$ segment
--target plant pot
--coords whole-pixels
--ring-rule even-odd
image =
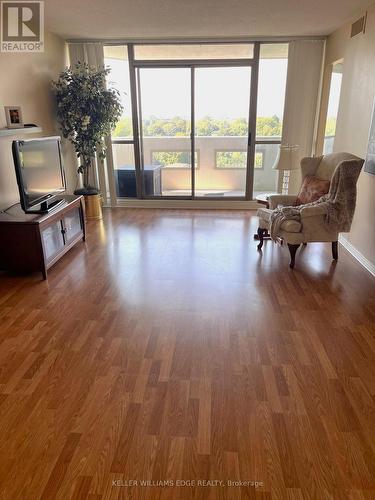
[[[76,195],[81,195],[85,196],[88,195],[88,196],[100,194],[100,192],[97,188],[90,186],[86,186],[88,187],[82,187],[75,190],[74,193]]]
[[[85,205],[85,214],[87,220],[102,220],[102,200],[100,194],[94,194],[90,195],[84,195]]]

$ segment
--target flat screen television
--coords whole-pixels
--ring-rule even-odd
[[[66,184],[61,152],[61,142],[60,137],[47,137],[38,139],[13,141],[12,148],[14,162],[22,209],[27,213],[42,213],[47,212],[58,205],[65,201],[55,198],[66,191]]]

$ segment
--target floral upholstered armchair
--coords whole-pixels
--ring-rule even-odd
[[[259,238],[258,250],[262,250],[264,235],[269,230],[272,240],[287,243],[290,253],[290,267],[294,268],[296,252],[301,245],[310,242],[331,242],[333,259],[338,260],[338,236],[340,232],[349,232],[354,213],[356,200],[356,185],[364,160],[345,152],[330,154],[318,157],[309,157],[301,159],[302,183],[299,195],[271,195],[269,199],[269,208],[260,208],[257,213],[259,220],[258,234]]]

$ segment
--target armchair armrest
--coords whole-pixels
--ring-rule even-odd
[[[276,209],[278,205],[289,206],[294,205],[295,202],[297,198],[297,195],[289,195],[278,194],[274,195],[270,195],[269,198],[269,206],[271,210],[272,210]]]
[[[338,232],[333,228],[326,224],[326,218],[327,210],[323,203],[312,206],[306,207],[301,209],[301,218],[303,238],[305,242],[322,242],[337,241],[338,237]]]
[[[300,213],[301,215],[301,219],[304,219],[310,217],[324,215],[327,213],[327,209],[322,205],[320,204],[316,204],[318,205],[309,206],[302,208]]]

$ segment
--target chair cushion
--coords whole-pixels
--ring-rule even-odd
[[[301,231],[302,225],[301,223],[295,220],[286,220],[282,222],[280,227],[283,231],[294,233],[298,233]],[[260,220],[258,225],[263,228],[269,228],[270,219],[272,210],[264,208],[259,208],[257,214]]]
[[[305,176],[295,203],[295,206],[313,202],[317,200],[322,196],[328,193],[330,185],[330,180],[326,180],[313,176]]]

